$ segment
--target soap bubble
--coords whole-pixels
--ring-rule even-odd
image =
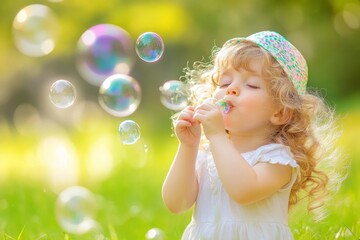
[[[78,42],[77,51],[77,67],[83,78],[91,84],[99,87],[105,79],[110,76],[117,73],[125,74],[129,73],[134,61],[133,44],[129,34],[123,29],[115,25],[109,24],[99,24],[90,28],[83,33]]]
[[[75,88],[69,81],[65,80],[56,80],[58,81],[54,82],[50,88],[49,96],[50,100],[56,107],[61,108],[66,108],[72,105],[74,102],[76,98],[76,92]]]
[[[58,34],[59,27],[57,19],[51,9],[44,5],[38,4],[32,4],[20,10],[17,14],[13,22],[13,35],[16,47],[21,52],[26,55],[33,57],[37,57],[46,55],[53,51],[55,47],[55,40]]]
[[[146,236],[145,234],[147,240],[163,240],[165,239],[165,235],[163,231],[161,229],[157,228],[153,228],[149,230],[146,234]]]
[[[188,93],[185,85],[183,82],[176,80],[172,80],[165,82],[159,89],[161,93],[161,97],[160,99],[162,104],[169,109],[177,111],[181,110],[187,106],[188,104]]]
[[[94,220],[98,207],[96,199],[92,192],[85,188],[80,186],[73,186],[66,189],[60,193],[57,199],[55,207],[56,207],[55,211],[57,220],[62,229],[67,232],[80,235],[88,232],[95,229],[97,225],[96,221]]]
[[[151,32],[146,32],[139,36],[139,37],[136,42],[136,50],[137,54],[143,61],[150,62],[154,62],[160,59],[164,51],[164,44],[162,39],[158,34]]]
[[[127,120],[122,122],[121,123],[119,126],[118,131],[123,144],[128,145],[130,145],[136,143],[140,137],[140,129],[139,125],[135,122],[131,120]]]
[[[100,105],[104,110],[113,115],[119,117],[124,117],[129,115],[133,113],[138,107],[140,103],[141,97],[141,89],[139,83],[133,78],[127,75],[121,74],[116,74],[107,78],[102,84],[99,91],[99,101]]]

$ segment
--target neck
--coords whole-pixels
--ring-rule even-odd
[[[258,148],[263,145],[265,145],[271,143],[271,142],[268,137],[266,137],[262,135],[256,136],[258,135],[244,135],[246,134],[241,135],[237,135],[229,133],[229,138],[232,143],[237,150],[241,153],[242,153],[254,150]]]

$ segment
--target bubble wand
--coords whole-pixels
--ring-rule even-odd
[[[232,106],[232,104],[228,101],[224,99],[221,99],[215,103],[221,108],[223,113],[226,114],[229,112]]]

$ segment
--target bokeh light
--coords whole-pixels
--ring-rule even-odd
[[[79,186],[73,186],[66,189],[60,193],[56,202],[56,209],[55,209],[57,220],[62,229],[67,232],[80,235],[87,233],[97,227],[97,223],[95,220],[96,213],[98,209],[97,201],[94,194],[87,189],[83,187]]]
[[[160,59],[164,51],[164,44],[162,38],[157,34],[153,32],[147,32],[142,34],[138,37],[138,38],[136,42],[136,50],[137,54],[143,61],[150,62],[154,62]]]
[[[56,80],[58,81],[54,82],[50,88],[49,97],[53,105],[59,108],[66,108],[71,106],[74,102],[76,98],[76,92],[75,88],[69,81],[65,80]]]
[[[145,236],[146,236],[146,240],[163,240],[165,239],[165,235],[163,231],[161,229],[157,228],[153,228],[151,229],[147,232]]]
[[[141,88],[138,82],[133,78],[127,75],[121,74],[116,74],[107,78],[103,83],[100,88],[99,93],[99,102],[103,109],[107,112],[115,116],[119,117],[123,117],[128,116],[134,112],[135,112],[139,105],[141,100]]]
[[[161,94],[160,99],[162,104],[168,109],[178,111],[183,109],[184,108],[188,105],[188,93],[185,85],[183,82],[176,80],[172,80],[165,82],[159,89]]]
[[[109,24],[99,24],[90,28],[83,33],[78,42],[77,51],[77,67],[79,72],[86,81],[95,86],[100,86],[105,79],[110,76],[117,73],[127,74],[129,73],[134,61],[133,44],[129,34],[123,29],[115,25]]]
[[[77,154],[76,149],[72,142],[66,137],[54,136],[50,136],[45,138],[39,143],[37,151],[40,160],[42,165],[41,170],[43,174],[46,185],[53,191],[57,193],[61,191],[65,188],[73,185],[77,183],[79,179],[79,159]]]
[[[33,57],[37,57],[46,55],[50,53],[54,50],[55,46],[56,38],[59,31],[59,27],[57,19],[55,15],[52,10],[48,7],[44,5],[38,4],[34,4],[23,8],[17,14],[13,22],[13,35],[15,44],[18,50],[24,54]]]
[[[101,181],[109,177],[113,169],[114,163],[114,158],[112,154],[112,148],[113,140],[110,135],[104,134],[100,136],[98,135],[92,142],[87,155],[86,156],[86,167],[87,173],[89,177],[89,181],[96,182]],[[101,159],[101,161],[98,160]]]
[[[128,145],[136,143],[139,139],[141,134],[140,131],[140,126],[135,122],[131,120],[126,120],[122,122],[121,122],[119,126],[118,130],[120,137],[121,140],[123,144]]]

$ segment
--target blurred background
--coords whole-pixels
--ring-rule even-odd
[[[80,185],[90,190],[98,201],[96,239],[178,239],[190,217],[190,212],[175,217],[166,210],[161,201],[161,185],[176,149],[177,141],[173,134],[170,118],[175,112],[166,108],[160,101],[159,87],[166,81],[179,79],[183,74],[183,68],[201,59],[207,60],[214,45],[220,46],[230,38],[244,36],[263,30],[273,30],[283,35],[299,49],[308,61],[309,69],[309,89],[318,89],[330,105],[335,107],[343,133],[339,145],[352,161],[349,176],[341,190],[341,201],[334,202],[329,222],[312,229],[308,214],[291,221],[296,237],[305,239],[309,236],[317,236],[322,240],[325,233],[330,239],[359,237],[360,220],[358,216],[359,178],[355,173],[359,166],[360,155],[357,140],[360,133],[360,57],[360,0],[291,1],[192,0],[105,0],[56,0],[48,1],[2,0],[0,6],[0,239],[86,239],[64,229],[56,214],[59,193],[71,186]],[[78,43],[84,31],[98,24],[113,24],[126,31],[133,46],[128,52],[132,61],[128,74],[138,81],[142,91],[140,104],[132,115],[121,117],[113,116],[100,107],[98,100],[99,87],[89,83],[78,70],[79,47]],[[50,51],[35,57],[18,48],[15,18],[20,10],[32,4],[46,5],[52,12],[45,19],[47,33],[51,32],[54,42]],[[160,35],[165,47],[162,57],[157,62],[144,62],[135,54],[135,40],[144,32],[154,32]],[[73,105],[65,109],[56,108],[49,100],[49,89],[53,82],[60,79],[67,79],[76,87],[76,99]],[[130,119],[136,121],[141,128],[141,138],[136,144],[126,145],[121,143],[117,131],[120,122]],[[155,230],[155,237],[149,236],[148,230]],[[334,211],[341,206],[344,211]],[[95,239],[92,234],[88,239]]]

